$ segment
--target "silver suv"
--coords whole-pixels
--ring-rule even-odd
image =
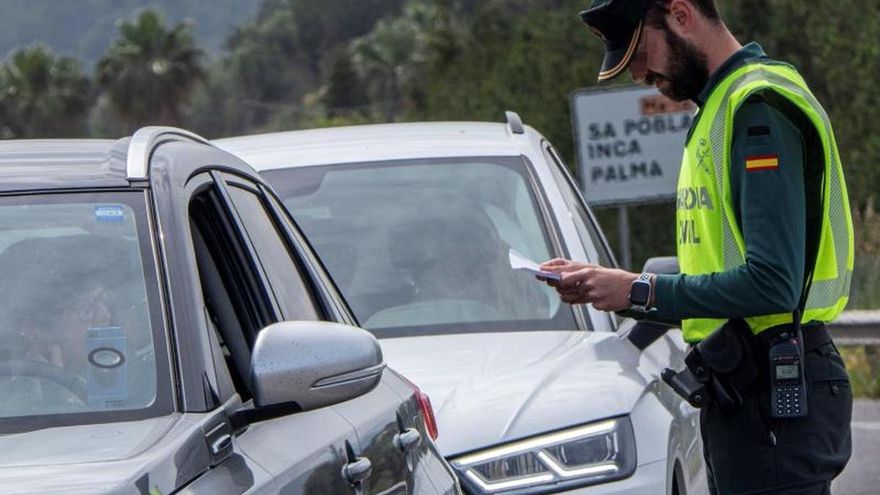
[[[21,141],[0,143],[0,389],[0,492],[9,493],[132,493],[459,494],[455,475],[435,449],[436,427],[426,395],[386,367],[375,337],[352,325],[354,320],[273,193],[251,167],[189,132],[167,128],[147,128],[119,141]]]
[[[507,123],[413,123],[312,130],[231,138],[215,142],[255,166],[278,192],[349,303],[359,322],[379,338],[386,360],[433,397],[441,432],[438,446],[457,469],[464,489],[473,495],[501,493],[666,494],[697,493],[705,489],[697,413],[660,381],[664,366],[680,367],[685,347],[680,332],[618,319],[591,307],[563,305],[555,292],[529,275],[512,270],[507,257],[512,249],[537,262],[559,257],[613,266],[614,260],[593,217],[555,150],[540,134],[509,113]]]

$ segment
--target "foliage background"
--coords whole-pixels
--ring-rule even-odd
[[[210,137],[334,125],[422,120],[501,120],[504,110],[514,110],[555,144],[571,165],[574,161],[568,97],[575,89],[593,85],[603,48],[581,23],[577,14],[589,0],[111,0],[8,0],[0,3],[0,50],[12,50],[0,70],[0,129],[5,137],[77,136],[122,136],[142,124],[169,123],[186,126]],[[718,0],[727,23],[741,41],[758,40],[772,57],[791,62],[799,68],[832,117],[847,172],[856,227],[858,253],[851,307],[880,307],[880,220],[873,207],[875,191],[880,190],[880,89],[880,2],[869,0]],[[633,262],[637,268],[647,257],[674,253],[672,204],[632,208]],[[133,101],[161,101],[153,113],[127,112],[118,95],[127,91]],[[612,246],[617,242],[615,211],[598,212]],[[144,7],[164,14],[164,24],[151,27],[139,22]],[[100,72],[111,62],[138,75],[129,84],[110,77],[123,69]],[[138,34],[120,49],[122,22],[132,24]],[[146,58],[148,40],[174,39],[183,46],[154,45]],[[33,40],[45,43],[44,54],[34,53]],[[178,71],[155,70],[176,60]]]
[[[244,18],[251,16],[257,11],[263,0],[3,0],[0,4],[0,55],[22,48],[38,41],[51,47],[55,53],[80,60],[83,66],[91,69],[117,35],[119,21],[132,19],[139,10],[150,8],[161,12],[174,23],[192,18],[195,34],[202,46],[212,53],[220,54],[227,39]]]

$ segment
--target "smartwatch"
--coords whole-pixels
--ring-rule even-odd
[[[629,298],[630,304],[632,309],[644,312],[648,312],[652,289],[651,279],[654,274],[648,273],[643,273],[632,283]]]

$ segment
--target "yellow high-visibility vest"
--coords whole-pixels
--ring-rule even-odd
[[[789,65],[769,62],[747,64],[727,76],[713,91],[703,108],[686,146],[679,181],[679,198],[677,212],[677,250],[682,273],[690,275],[710,274],[730,270],[744,264],[746,249],[735,215],[731,193],[729,172],[735,113],[750,96],[759,93],[779,99],[796,111],[801,112],[815,129],[822,145],[811,148],[822,151],[814,156],[805,155],[805,160],[824,161],[823,200],[822,211],[823,219],[811,286],[803,315],[803,322],[833,320],[846,307],[854,263],[854,236],[846,185],[834,134],[827,114],[811,92],[800,74]],[[684,338],[689,342],[699,342],[723,324],[723,320],[697,318],[684,320],[682,326]],[[773,326],[792,322],[793,315],[789,313],[754,316],[745,319],[755,334]],[[820,199],[807,197],[807,202]],[[753,166],[763,166],[756,161]]]

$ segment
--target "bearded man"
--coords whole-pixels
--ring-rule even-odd
[[[710,491],[714,494],[825,494],[850,457],[852,394],[844,364],[825,327],[847,304],[853,265],[853,230],[842,166],[829,118],[795,67],[770,58],[756,42],[742,46],[726,27],[713,0],[596,0],[580,16],[605,43],[606,54],[598,80],[607,82],[628,70],[635,81],[651,85],[675,101],[693,100],[700,108],[687,140],[678,187],[679,194],[696,194],[700,201],[677,201],[677,248],[681,274],[637,273],[558,259],[544,263],[541,269],[562,274],[561,282],[548,281],[568,304],[592,304],[599,310],[636,312],[649,319],[680,322],[684,339],[693,346],[688,365],[705,384],[721,383],[709,404],[701,410],[701,427]],[[707,374],[713,359],[735,360],[739,376],[726,375],[722,366]]]

